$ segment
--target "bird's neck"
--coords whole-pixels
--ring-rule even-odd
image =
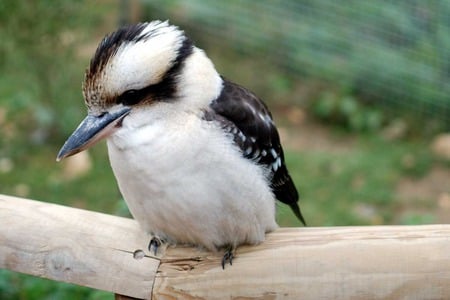
[[[179,102],[184,104],[185,107],[196,111],[200,111],[208,107],[211,102],[218,97],[222,89],[222,80],[211,61],[201,49],[194,47],[193,53],[185,60],[183,71],[178,82]]]

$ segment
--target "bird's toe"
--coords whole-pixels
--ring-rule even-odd
[[[158,252],[158,250],[161,245],[163,241],[158,237],[157,236],[153,236],[150,241],[148,247],[148,249],[151,253],[153,250],[154,255],[156,256]]]
[[[231,247],[227,249],[222,259],[221,264],[223,269],[225,269],[225,265],[228,261],[231,267],[234,256],[233,251],[233,250]]]

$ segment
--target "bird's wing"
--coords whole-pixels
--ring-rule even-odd
[[[219,122],[224,130],[233,136],[234,142],[238,145],[242,152],[244,157],[252,160],[261,165],[267,167],[271,175],[271,187],[277,199],[282,202],[289,205],[299,220],[305,225],[305,222],[297,203],[299,197],[298,193],[285,165],[283,149],[282,149],[278,132],[273,122],[271,114],[266,106],[261,100],[248,90],[238,85],[224,79],[223,84],[223,90],[217,99],[212,102],[210,106],[212,110],[206,118],[213,119]]]

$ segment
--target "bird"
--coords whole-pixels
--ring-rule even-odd
[[[123,26],[105,36],[98,46],[86,70],[82,91],[88,114],[66,141],[57,155],[57,162],[88,148],[106,138],[109,160],[120,191],[133,217],[150,237],[149,250],[156,253],[161,243],[191,245],[217,253],[223,250],[222,269],[235,258],[237,247],[244,244],[255,245],[264,241],[265,234],[278,228],[275,217],[276,199],[288,205],[299,220],[307,226],[298,204],[299,194],[287,169],[279,134],[267,105],[252,92],[220,75],[207,55],[177,26],[165,21],[156,20]]]

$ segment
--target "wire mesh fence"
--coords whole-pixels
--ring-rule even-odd
[[[241,53],[278,66],[294,77],[313,78],[338,87],[341,91],[354,96],[360,101],[381,105],[392,111],[408,111],[427,120],[433,119],[438,120],[450,129],[450,1],[331,1],[327,0],[303,1],[247,1],[243,0],[215,1],[148,0],[144,2],[148,18],[166,19],[185,28],[218,47],[233,47]]]

